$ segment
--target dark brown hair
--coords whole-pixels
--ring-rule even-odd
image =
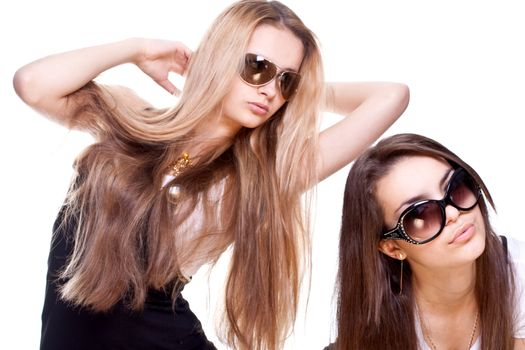
[[[490,225],[487,202],[494,208],[494,203],[485,185],[477,173],[455,154],[436,141],[416,134],[400,134],[382,140],[355,161],[348,176],[345,189],[340,238],[340,250],[337,289],[338,302],[337,306],[338,336],[335,346],[338,350],[346,349],[367,350],[384,349],[417,350],[417,340],[414,315],[414,297],[412,291],[410,264],[404,264],[403,293],[399,295],[400,263],[379,251],[380,233],[384,228],[384,215],[375,195],[377,181],[386,175],[393,165],[403,157],[414,156],[427,156],[445,160],[454,167],[462,167],[478,182],[484,194],[479,204],[486,229],[486,249],[476,261],[476,275],[475,290],[480,316],[482,350],[511,350],[513,346],[513,332],[512,305],[514,286],[512,270],[500,240]]]

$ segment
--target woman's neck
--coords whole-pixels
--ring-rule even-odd
[[[206,118],[195,127],[194,132],[194,136],[185,150],[187,152],[193,157],[197,157],[202,154],[209,152],[209,148],[215,148],[220,147],[223,151],[229,147],[232,144],[236,134],[240,131],[241,126],[237,124],[229,123],[227,119],[219,115]]]
[[[412,270],[414,292],[416,305],[415,311],[420,324],[424,339],[431,349],[461,349],[466,348],[470,349],[481,331],[479,324],[479,313],[475,290],[476,276],[475,263],[464,266],[446,270],[428,271],[421,270],[416,267],[416,271]]]
[[[475,283],[476,277],[475,263],[451,269],[436,270],[420,269],[416,267],[413,271],[413,283],[415,296],[418,303],[419,307],[432,310],[439,313],[456,312],[465,308],[470,308],[476,304],[475,295]]]
[[[199,163],[203,160],[209,159],[210,156],[214,158],[213,154],[217,155],[222,153],[234,143],[235,134],[228,132],[216,124],[208,120],[202,122],[193,129],[189,135],[186,135],[185,140],[179,145],[178,152],[183,152],[188,154],[193,164]]]
[[[241,130],[242,126],[237,122],[230,118],[224,117],[222,110],[218,110],[211,114],[207,117],[203,119],[197,127],[196,132],[204,135],[211,138],[224,138],[233,139],[237,133]]]

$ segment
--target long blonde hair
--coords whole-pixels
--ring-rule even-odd
[[[76,221],[74,250],[62,275],[65,282],[60,292],[67,301],[98,311],[106,311],[120,301],[137,310],[142,309],[148,288],[172,288],[175,299],[181,275],[182,252],[177,250],[181,226],[196,207],[201,208],[202,226],[188,249],[194,253],[203,241],[211,237],[214,243],[210,256],[215,258],[231,244],[233,248],[225,295],[224,341],[235,348],[252,349],[273,349],[281,347],[295,320],[302,270],[309,262],[309,197],[303,193],[318,180],[315,154],[318,130],[318,117],[324,96],[322,64],[317,41],[313,34],[290,9],[276,1],[249,0],[234,3],[218,17],[191,58],[183,93],[176,107],[165,110],[157,109],[125,92],[91,82],[75,93],[78,108],[71,126],[86,129],[96,135],[98,141],[79,155],[75,164],[77,176],[69,192],[64,223]],[[218,140],[186,171],[163,188],[163,178],[169,166],[175,162],[187,145],[200,142],[196,128],[220,110],[222,101],[238,72],[251,35],[262,23],[288,29],[300,39],[304,46],[304,56],[300,70],[302,78],[296,94],[268,121],[256,129],[242,129],[233,140]],[[183,190],[174,202],[169,193],[169,188],[176,185]],[[221,201],[216,201],[217,184],[221,184]]]

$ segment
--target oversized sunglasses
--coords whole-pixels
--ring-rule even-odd
[[[481,195],[481,190],[475,180],[463,169],[459,168],[453,174],[447,186],[444,198],[440,200],[425,200],[419,201],[411,205],[402,212],[394,229],[382,233],[383,239],[401,239],[414,244],[422,244],[430,242],[440,234],[445,226],[446,222],[446,206],[451,205],[461,211],[468,211],[474,208],[477,204]]]
[[[274,63],[260,55],[250,53],[245,54],[245,61],[240,73],[240,75],[244,82],[252,86],[262,86],[270,83],[273,79],[277,79],[280,92],[284,100],[289,100],[297,90],[301,76],[295,72],[283,70]]]

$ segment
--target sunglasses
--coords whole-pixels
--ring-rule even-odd
[[[474,208],[478,203],[481,193],[479,186],[473,178],[463,169],[459,168],[453,173],[447,187],[443,200],[425,200],[419,201],[411,205],[401,213],[395,228],[382,234],[383,239],[401,239],[413,244],[422,244],[430,242],[440,234],[445,226],[446,222],[446,213],[445,209],[447,205],[451,205],[455,208],[461,211],[468,211]]]
[[[289,100],[297,90],[301,76],[295,72],[283,70],[272,62],[260,55],[250,53],[245,54],[245,61],[240,73],[242,80],[249,85],[254,86],[262,86],[270,83],[273,79],[277,79],[280,92],[284,100]]]

